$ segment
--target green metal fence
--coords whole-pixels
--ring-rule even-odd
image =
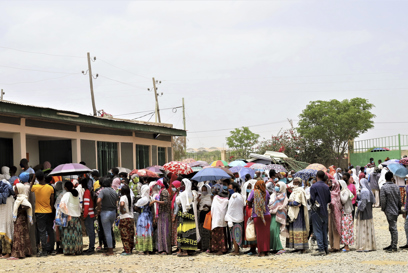
[[[388,157],[391,159],[397,159],[401,158],[403,151],[408,149],[408,135],[402,135],[398,134],[398,135],[370,139],[366,140],[356,141],[349,147],[350,157],[350,163],[354,166],[364,166],[369,162],[370,158],[373,158],[376,164],[380,160],[384,161]],[[380,148],[389,149],[388,151],[375,151],[376,148]]]

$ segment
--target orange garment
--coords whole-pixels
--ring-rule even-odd
[[[333,178],[336,172],[335,168],[333,167],[335,166],[331,166],[329,168],[330,172],[329,172],[331,176],[332,174]]]

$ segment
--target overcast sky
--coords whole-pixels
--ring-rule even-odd
[[[224,147],[230,129],[249,125],[251,130],[266,138],[290,126],[286,118],[296,120],[309,101],[364,97],[374,104],[375,128],[363,135],[362,139],[408,133],[408,124],[387,122],[407,122],[408,68],[407,1],[350,1],[346,0],[336,1],[250,1],[56,1],[2,1],[0,13],[0,87],[6,92],[5,99],[22,103],[92,114],[88,77],[80,73],[87,68],[86,52],[97,59],[92,64],[93,74],[100,74],[94,82],[96,107],[121,118],[137,118],[154,110],[154,95],[146,89],[152,87],[152,77],[162,81],[158,91],[164,95],[159,98],[160,109],[179,106],[185,97],[188,138],[188,147]],[[175,113],[170,109],[161,111],[162,122],[174,124],[175,128],[183,128],[181,108]],[[154,117],[148,115],[140,120],[154,121]],[[22,51],[45,53],[36,54]]]

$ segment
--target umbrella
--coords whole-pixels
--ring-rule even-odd
[[[391,149],[387,148],[375,148],[370,152],[388,151]]]
[[[232,171],[228,168],[224,167],[217,167],[220,168],[226,172],[227,174],[232,175],[233,175]]]
[[[242,168],[239,172],[240,177],[243,178],[244,178],[246,174],[248,174],[252,177],[250,178],[254,178],[255,174],[255,170],[254,170],[250,168]]]
[[[122,167],[117,167],[119,171],[119,173],[126,173],[128,174],[132,171],[130,169]]]
[[[192,180],[194,180],[198,182],[205,181],[213,181],[223,179],[230,179],[231,177],[221,168],[205,168],[200,171],[194,176],[193,176]]]
[[[59,165],[55,168],[53,170],[49,175],[52,176],[60,176],[65,175],[63,176],[73,175],[77,175],[85,173],[90,173],[93,171],[84,165],[77,163],[66,163],[68,164],[63,164]]]
[[[188,164],[192,167],[202,167],[209,166],[209,164],[207,162],[203,161],[197,161],[195,162],[190,163]]]
[[[257,163],[252,165],[251,164],[250,168],[255,170],[258,171],[264,171],[266,169],[266,165],[264,164]]]
[[[389,160],[380,164],[384,165],[382,166],[388,166],[390,164],[394,164],[392,163],[399,164],[399,160],[397,159],[392,159],[390,160]]]
[[[196,162],[196,160],[192,158],[188,158],[183,160],[180,162],[187,164]]]
[[[173,173],[177,175],[181,174],[182,175],[186,175],[192,173],[193,171],[189,165],[179,162],[175,161],[171,161],[173,162],[166,163],[163,167],[165,170]]]
[[[314,177],[315,177],[318,171],[318,170],[309,169],[306,169],[299,171],[294,174],[293,176],[295,177],[299,177],[303,180],[307,181],[309,178]]]
[[[243,167],[245,167],[249,168],[251,166],[255,164],[256,163],[250,162],[248,163]]]
[[[203,169],[202,167],[192,167],[193,172],[197,172]]]
[[[158,167],[160,166],[150,166],[152,167],[148,167],[145,169],[156,173],[159,174],[163,173],[162,170],[163,169]]]
[[[403,178],[405,178],[408,173],[408,169],[400,164],[392,163],[387,166],[390,171],[396,176]]]
[[[232,161],[234,162],[230,162],[229,165],[231,167],[242,166],[246,166],[244,165],[248,164],[243,161]]]
[[[214,161],[209,165],[213,167],[219,166],[218,167],[228,166],[228,163],[226,161],[222,160],[216,160],[218,161]]]
[[[306,167],[306,169],[310,169],[320,171],[320,170],[326,172],[327,170],[327,169],[324,165],[316,163],[312,164],[310,164],[310,165]]]
[[[272,170],[272,169],[276,171],[277,172],[287,172],[287,171],[282,165],[276,164],[268,164],[270,165],[266,165],[266,169],[264,170]]]
[[[135,174],[136,174],[140,177],[150,177],[157,178],[159,177],[157,173],[150,171],[146,169],[135,169],[129,174],[131,177]]]
[[[235,166],[237,167],[233,167],[229,169],[232,173],[239,173],[240,170],[244,168],[245,167],[239,166]]]

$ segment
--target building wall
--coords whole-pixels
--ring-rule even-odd
[[[119,164],[131,169],[136,167],[136,157],[135,144],[164,147],[171,151],[171,141],[166,137],[155,139],[149,139],[149,134],[138,134],[137,138],[134,131],[126,135],[114,135],[102,134],[100,130],[98,133],[85,132],[81,132],[80,126],[76,126],[76,130],[69,124],[65,131],[60,129],[39,128],[41,123],[36,123],[30,124],[37,127],[26,126],[25,122],[25,118],[21,118],[20,124],[14,124],[0,123],[0,135],[9,136],[13,138],[14,165],[19,166],[20,159],[26,157],[26,153],[29,153],[30,166],[34,166],[40,163],[39,160],[38,141],[48,139],[72,139],[72,161],[75,162],[85,161],[90,168],[97,168],[96,152],[93,148],[92,143],[99,141],[114,142],[119,143],[118,147],[120,147],[118,153]],[[152,160],[152,156],[150,153],[150,164]],[[85,146],[82,148],[82,143]]]

